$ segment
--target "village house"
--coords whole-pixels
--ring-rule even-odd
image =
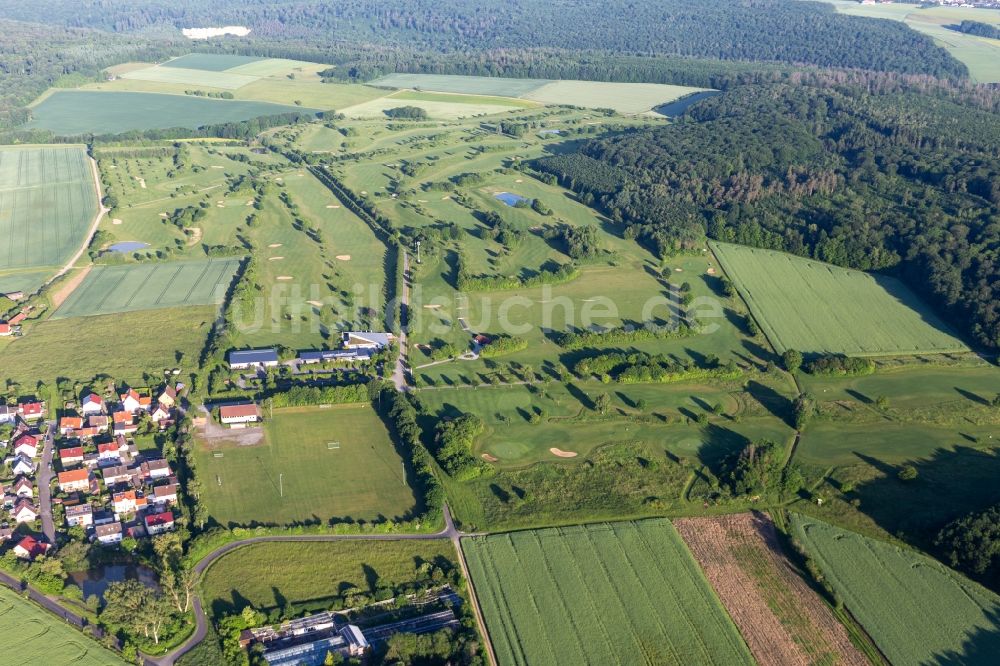
[[[10,541],[12,538],[14,533],[14,529],[5,524],[2,526],[0,526],[0,541]]]
[[[21,498],[11,511],[11,516],[18,524],[22,523],[33,522],[38,518],[39,512],[38,508],[34,506],[31,500],[26,498]]]
[[[157,397],[157,405],[163,407],[169,410],[176,406],[177,393],[175,388],[167,384]]]
[[[37,421],[43,418],[45,414],[45,408],[43,403],[35,402],[25,402],[18,405],[19,414],[25,421],[30,422]]]
[[[32,480],[26,477],[22,476],[17,478],[11,487],[12,493],[19,498],[33,498],[35,493]]]
[[[13,335],[13,327],[7,322],[0,322],[0,337],[4,337]]]
[[[51,547],[51,545],[40,541],[31,536],[25,536],[18,544],[14,546],[13,551],[16,557],[27,560],[33,560],[37,557],[46,555]]]
[[[113,414],[114,425],[113,426],[113,434],[118,435],[134,434],[138,429],[138,425],[135,423],[133,414],[125,411],[120,411]]]
[[[159,403],[150,414],[150,419],[162,429],[168,426],[171,421],[171,416],[170,409]]]
[[[276,349],[254,349],[252,350],[238,350],[230,351],[228,355],[228,361],[230,369],[266,368],[278,366],[279,360]]]
[[[18,415],[18,411],[16,406],[4,405],[0,405],[0,425],[7,424],[14,424]]]
[[[220,420],[222,424],[229,425],[233,427],[243,427],[249,423],[255,423],[260,421],[260,411],[258,406],[254,403],[247,403],[249,404],[227,405],[220,407]]]
[[[109,426],[109,420],[107,416],[102,414],[88,416],[87,423],[88,427],[94,429],[98,433],[102,433],[107,431]]]
[[[134,389],[130,388],[120,396],[122,410],[131,414],[133,414],[142,408],[142,403],[140,394]]]
[[[172,530],[174,526],[174,518],[171,510],[159,513],[149,514],[144,517],[144,523],[147,533],[152,536]]]
[[[93,525],[93,507],[89,503],[65,507],[65,519],[68,526],[81,526],[85,528]]]
[[[31,459],[21,455],[18,455],[8,459],[10,464],[11,470],[14,475],[26,475],[33,476],[36,469],[35,463]]]
[[[134,468],[130,468],[122,465],[105,468],[101,471],[106,486],[110,487],[120,483],[132,483],[137,486],[138,474]]]
[[[37,456],[38,450],[38,440],[35,436],[28,434],[23,434],[14,439],[13,444],[12,451],[16,454],[29,458],[33,458]]]
[[[89,470],[84,468],[60,472],[58,475],[58,481],[61,492],[72,492],[76,491],[83,492],[90,492],[93,479]]]
[[[134,490],[122,492],[113,494],[113,509],[115,513],[119,515],[136,513],[141,509],[145,509],[147,505],[147,499],[141,493]]]
[[[106,462],[110,464],[120,464],[121,460],[121,455],[119,447],[116,442],[110,442],[106,443],[102,443],[98,445],[98,464],[102,464]]]
[[[156,459],[147,461],[141,463],[140,468],[141,477],[148,482],[169,477],[172,473],[168,462],[163,459]]]
[[[94,416],[104,414],[106,408],[104,399],[95,393],[90,393],[81,400],[80,414],[84,416]]]
[[[111,523],[100,524],[95,527],[95,536],[97,541],[103,545],[112,545],[120,543],[123,537],[122,530],[122,524],[119,522],[109,522]]]
[[[177,483],[171,483],[171,484],[154,487],[153,492],[153,499],[156,504],[161,505],[171,505],[177,503]]]
[[[59,423],[59,431],[61,435],[66,436],[71,434],[75,431],[83,428],[83,418],[78,416],[65,416],[60,418]]]

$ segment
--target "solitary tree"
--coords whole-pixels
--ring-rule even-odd
[[[605,393],[603,393],[598,395],[595,399],[595,406],[598,411],[602,414],[606,413],[607,410],[610,406],[610,397]]]
[[[793,349],[787,349],[782,355],[783,365],[788,372],[794,372],[801,367],[803,360],[801,352]]]

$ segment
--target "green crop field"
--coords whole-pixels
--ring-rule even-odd
[[[703,89],[684,86],[642,83],[625,83],[561,80],[550,83],[523,95],[524,98],[547,104],[571,105],[592,108],[611,108],[623,114],[635,114],[649,111],[656,107]]]
[[[456,553],[448,540],[401,540],[397,541],[360,541],[285,543],[260,543],[241,547],[225,555],[211,565],[202,578],[203,597],[206,609],[216,617],[249,605],[267,610],[289,603],[301,605],[317,602],[316,608],[328,608],[321,602],[349,594],[353,590],[369,593],[376,578],[401,583],[415,579],[420,563],[429,562],[440,568],[450,569],[455,566]]]
[[[506,97],[519,97],[537,89],[552,81],[541,79],[523,79],[471,76],[397,73],[388,75],[371,82],[369,85],[386,88],[426,90],[436,92],[487,95]]]
[[[166,61],[162,66],[166,67],[221,72],[234,68],[249,65],[263,61],[268,59],[259,57],[234,55],[193,53]]]
[[[59,135],[72,136],[83,134],[113,134],[127,131],[178,127],[195,128],[207,125],[241,121],[257,117],[293,112],[316,112],[311,108],[242,100],[224,100],[184,95],[131,92],[82,90],[56,90],[32,107],[32,119],[25,127],[49,130]]]
[[[218,313],[215,306],[184,307],[67,319],[51,319],[37,323],[25,322],[26,334],[23,338],[0,339],[0,367],[5,377],[32,385],[42,378],[65,377],[80,380],[87,380],[101,373],[138,385],[145,371],[160,376],[165,368],[189,368],[197,364],[197,359]],[[127,351],[123,352],[123,343],[128,345]]]
[[[265,441],[253,446],[234,446],[224,439],[199,442],[197,454],[199,473],[203,481],[203,500],[212,519],[224,525],[262,523],[287,524],[309,520],[347,519],[362,520],[403,517],[414,509],[417,501],[407,482],[407,473],[381,420],[368,404],[334,406],[327,408],[297,408],[275,409],[273,417],[266,411]]]
[[[518,532],[465,539],[462,544],[491,639],[501,665],[586,664],[753,664],[747,647],[672,525],[663,518],[638,522],[602,524]]]
[[[482,95],[432,92],[405,90],[401,90],[390,95],[389,99],[403,100],[431,101],[478,105],[497,105],[507,107],[534,108],[539,105],[533,102],[516,98]]]
[[[117,655],[79,632],[55,616],[21,597],[6,587],[0,587],[0,631],[7,637],[5,651],[9,655],[16,655],[16,662],[23,664],[46,664],[50,666],[124,666],[125,662]]]
[[[350,118],[386,118],[385,111],[404,106],[412,106],[424,109],[430,118],[447,119],[457,119],[516,110],[525,106],[517,100],[508,105],[501,105],[492,100],[497,98],[487,98],[485,102],[471,102],[472,96],[457,96],[460,100],[442,99],[445,95],[438,96],[434,99],[423,99],[421,93],[416,93],[417,97],[408,97],[398,98],[394,96],[382,97],[344,108],[338,110]]]
[[[914,551],[865,537],[811,518],[792,514],[792,533],[820,569],[826,581],[890,661],[897,664],[959,663],[964,664],[993,664],[1000,653],[1000,597],[933,560]]]
[[[84,242],[97,210],[98,202],[90,163],[83,146],[26,146],[0,148],[0,291],[35,290],[53,270],[70,259]]]
[[[882,356],[961,351],[967,348],[948,328],[899,281],[775,251],[714,242],[713,248],[723,267],[750,308],[765,334],[779,353],[792,348],[803,352]]]
[[[187,69],[179,67],[164,65],[135,70],[122,74],[122,78],[155,82],[178,83],[188,86],[196,86],[230,90],[234,90],[258,80],[258,77],[228,72],[197,69]]]
[[[96,266],[53,315],[54,319],[194,305],[221,304],[239,266],[240,258],[226,258],[164,263],[146,263],[110,266]]]

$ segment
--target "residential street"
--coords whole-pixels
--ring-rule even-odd
[[[43,442],[43,448],[40,466],[37,477],[37,482],[43,532],[48,542],[54,546],[56,545],[56,535],[54,521],[52,515],[51,490],[51,482],[53,477],[52,462],[54,451],[54,434],[57,429],[57,421],[50,421]]]

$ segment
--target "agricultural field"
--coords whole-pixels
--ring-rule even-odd
[[[572,105],[588,108],[610,108],[620,113],[629,115],[647,112],[682,97],[703,90],[698,88],[660,84],[601,82],[562,80],[552,82],[525,94],[523,98],[546,104]]]
[[[551,80],[449,75],[394,73],[370,82],[371,86],[393,89],[408,89],[437,92],[506,97],[521,97],[551,82]]]
[[[127,664],[117,654],[103,647],[93,639],[87,637],[58,618],[15,593],[4,586],[0,586],[0,629],[7,638],[6,652],[17,655],[16,660],[22,664],[42,663],[54,666],[121,666]]]
[[[111,266],[95,266],[51,317],[55,319],[197,305],[218,305],[223,301],[242,260],[238,258],[226,258],[164,263],[146,263]]]
[[[328,609],[334,599],[345,597],[353,592],[370,593],[378,579],[399,583],[413,579],[421,563],[428,562],[439,568],[450,570],[455,566],[456,554],[449,540],[402,540],[398,541],[355,541],[288,543],[260,543],[241,547],[223,556],[211,565],[202,578],[202,598],[207,611],[216,618],[249,605],[266,611],[288,604],[315,609]]]
[[[0,292],[17,290],[34,291],[59,267],[71,258],[85,241],[98,209],[97,197],[92,169],[84,146],[41,146],[5,147],[0,150]]]
[[[213,306],[184,307],[94,316],[83,320],[76,318],[48,320],[39,322],[25,321],[26,335],[22,338],[8,338],[0,342],[0,366],[5,377],[33,386],[40,378],[50,382],[59,376],[84,381],[102,373],[135,385],[143,385],[142,375],[147,372],[159,377],[166,368],[187,368],[195,366],[208,334],[217,317],[217,308]],[[126,337],[128,348],[123,352],[122,340]]]
[[[194,128],[209,125],[241,121],[258,117],[293,112],[314,113],[317,109],[255,101],[214,99],[178,94],[162,94],[142,92],[81,90],[56,90],[47,95],[32,108],[32,119],[24,127],[48,130],[60,136],[73,136],[85,134],[115,134],[132,130],[160,129],[177,127]]]
[[[663,518],[637,522],[588,525],[519,532],[463,539],[462,546],[499,662],[506,665],[679,663],[690,664],[753,664],[751,654],[672,525]]]
[[[193,53],[171,59],[163,63],[163,67],[172,68],[221,72],[239,67],[250,66],[268,59],[264,58],[248,56],[198,53]]]
[[[407,482],[407,471],[382,422],[369,404],[353,404],[319,408],[284,408],[265,413],[264,442],[252,446],[234,445],[224,435],[200,440],[196,455],[199,473],[203,481],[203,499],[212,520],[224,525],[283,524],[336,520],[371,521],[381,518],[395,519],[407,516],[416,508],[418,501]]]
[[[859,622],[890,662],[901,664],[933,663],[992,664],[1000,651],[1000,597],[933,560],[915,551],[862,536],[809,517],[792,514],[792,532],[847,609]]]
[[[713,242],[713,250],[742,297],[748,304],[760,326],[778,352],[793,349],[806,353],[841,353],[851,355],[882,356],[953,352],[966,350],[965,345],[898,280],[873,275],[775,251]]]
[[[766,515],[754,512],[707,518],[684,518],[675,520],[674,524],[741,632],[758,663],[809,664],[869,664],[868,660],[852,643],[844,626],[837,620],[832,611],[809,586],[784,554],[773,524]]]
[[[344,108],[338,110],[349,118],[359,119],[376,118],[386,118],[386,110],[405,106],[424,108],[430,118],[449,120],[496,114],[520,109],[524,106],[514,103],[503,105],[496,103],[494,98],[488,98],[483,102],[471,101],[470,96],[459,96],[463,101],[446,99],[447,95],[439,95],[427,100],[429,96],[418,93],[416,96],[398,98],[394,96],[382,97]]]
[[[161,65],[132,71],[122,74],[122,78],[154,82],[177,83],[189,86],[201,86],[218,89],[229,90],[234,90],[259,80],[256,77],[222,71],[187,69],[165,65]]]

